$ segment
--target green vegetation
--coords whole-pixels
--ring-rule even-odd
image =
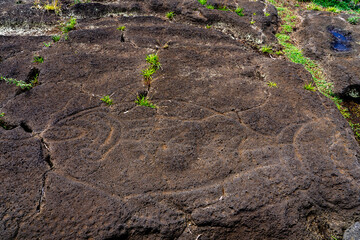
[[[52,39],[54,42],[58,42],[61,38],[62,37],[58,35],[54,35],[53,37],[52,35]]]
[[[21,81],[12,78],[8,78],[1,76],[0,77],[0,81],[5,81],[6,83],[15,85],[21,88],[21,89],[25,89],[28,90],[32,88],[33,88],[33,84],[31,83],[27,83],[23,81],[19,80]]]
[[[320,11],[321,9],[319,5],[318,7],[318,5],[314,3],[311,3],[307,5],[306,8],[308,10]]]
[[[45,47],[50,47],[51,46],[51,42],[46,43],[45,41],[44,43],[43,43]]]
[[[269,81],[267,84],[270,88],[275,87],[277,88],[277,84],[274,82]]]
[[[325,9],[327,11],[336,13],[340,13],[342,11],[340,10],[335,7],[329,7]]]
[[[174,18],[175,14],[174,12],[168,12],[167,11],[166,16],[169,20],[172,20]]]
[[[117,29],[117,30],[124,31],[126,30],[126,26],[119,26]]]
[[[270,16],[270,13],[266,12],[263,14],[267,17]]]
[[[146,63],[147,61],[150,65],[151,63],[151,68],[155,70],[157,70],[161,68],[161,65],[159,61],[159,58],[157,54],[150,54],[146,56]]]
[[[156,71],[157,70],[151,67],[150,67],[148,68],[147,68],[143,70],[142,69],[142,73],[144,80],[145,84],[149,86],[151,82],[152,78],[152,76]]]
[[[102,101],[108,105],[109,105],[109,106],[113,104],[113,100],[111,99],[109,95],[107,95],[103,97],[100,99]]]
[[[56,15],[57,14],[59,13],[61,9],[61,4],[60,6],[59,0],[53,0],[52,3],[49,3],[48,1],[48,3],[44,5],[44,9],[50,11],[55,11]]]
[[[8,129],[7,125],[3,119],[3,118],[5,115],[5,113],[0,113],[0,127],[6,130]]]
[[[230,9],[225,5],[221,6],[217,6],[219,7],[216,9],[223,11],[230,11]]]
[[[315,85],[314,87],[312,83],[308,83],[310,84],[305,84],[304,87],[305,90],[314,91],[316,91]]]
[[[350,17],[346,20],[351,24],[356,25],[359,21],[360,17],[356,16],[351,16],[353,17]]]
[[[260,48],[260,50],[264,53],[273,53],[273,51],[272,46],[265,45]]]
[[[152,75],[156,73],[157,70],[161,68],[161,64],[160,64],[158,55],[156,54],[148,54],[145,59],[148,64],[149,62],[150,66],[147,68],[142,70],[142,74],[144,81],[145,85],[149,88],[152,80]]]
[[[74,30],[76,23],[77,23],[76,18],[70,18],[69,21],[66,22],[62,28],[62,32],[65,34],[66,34],[72,30]]]
[[[143,96],[137,96],[137,100],[135,100],[135,102],[137,105],[144,106],[152,108],[157,108],[157,106],[155,104],[151,103],[147,97]]]
[[[343,1],[335,0],[312,0],[312,2],[317,4],[321,6],[326,8],[330,7],[334,7],[340,10],[358,10],[359,8],[356,4],[360,1],[358,0],[341,0]]]
[[[213,26],[210,25],[206,25],[206,28],[209,29]]]
[[[43,63],[44,62],[44,58],[41,56],[34,56],[33,60],[34,58],[33,62],[36,63]]]
[[[198,0],[199,3],[203,5],[206,5],[207,4],[207,0]]]
[[[214,9],[216,8],[212,5],[206,5],[206,8],[210,9]]]
[[[251,25],[255,24],[255,21],[252,19],[250,22]]]
[[[237,7],[239,8],[236,8],[234,12],[240,16],[244,16],[244,12],[243,14],[244,8]]]

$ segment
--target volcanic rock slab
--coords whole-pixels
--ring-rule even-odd
[[[0,36],[1,61],[0,68],[3,76],[25,80],[32,68],[38,68],[40,84],[28,91],[21,92],[14,86],[0,82],[0,106],[7,122],[16,127],[9,130],[0,129],[1,192],[0,197],[0,236],[4,239],[329,239],[332,233],[341,233],[358,217],[360,168],[359,163],[359,148],[348,125],[332,102],[320,94],[303,90],[303,85],[311,80],[311,75],[300,65],[269,57],[252,48],[251,41],[272,41],[277,17],[273,6],[260,2],[233,1],[227,5],[244,7],[246,15],[241,18],[233,12],[207,9],[196,1],[100,1],[96,3],[71,6],[64,1],[64,11],[75,12],[81,17],[75,30],[69,33],[69,40],[53,43],[50,48],[43,47],[43,41],[51,41],[50,32],[37,36]],[[137,106],[134,102],[138,93],[148,90],[142,81],[141,70],[148,66],[145,60],[146,55],[158,53],[162,68],[155,73],[148,95],[157,108]],[[121,5],[127,12],[133,6],[132,14],[116,15],[112,9]],[[99,98],[109,94],[115,103],[107,107]],[[177,14],[172,22],[164,18],[164,13],[171,10]],[[31,63],[34,55],[44,56],[44,64]],[[95,18],[87,15],[95,8],[104,11]],[[258,25],[252,26],[250,20],[255,10]],[[262,14],[265,8],[274,11],[268,18]],[[277,83],[277,87],[269,88],[268,81]],[[124,32],[117,30],[120,25],[127,26]],[[214,24],[213,28],[207,29],[205,24]],[[5,5],[14,9],[19,6]]]

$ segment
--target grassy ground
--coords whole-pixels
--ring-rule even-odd
[[[331,99],[335,103],[342,115],[346,118],[354,132],[355,136],[360,144],[360,116],[359,105],[353,102],[349,104],[344,102],[337,96],[333,93],[333,84],[327,80],[324,71],[317,62],[304,56],[300,48],[296,44],[292,36],[294,28],[300,23],[299,19],[300,11],[304,10],[325,11],[329,11],[336,14],[345,11],[352,14],[359,15],[360,12],[354,8],[347,7],[343,4],[325,4],[325,2],[333,2],[331,1],[314,0],[313,2],[301,2],[294,0],[269,0],[267,1],[275,6],[281,19],[281,25],[279,33],[276,36],[280,45],[282,46],[285,55],[291,62],[302,64],[306,70],[310,72],[312,76],[314,84],[319,92]]]

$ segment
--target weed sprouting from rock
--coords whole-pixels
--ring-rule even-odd
[[[109,95],[107,95],[103,97],[100,99],[102,101],[108,105],[109,105],[109,106],[113,104],[113,100],[111,99]]]
[[[172,12],[168,12],[166,13],[166,17],[170,20],[172,20],[174,18],[175,14],[175,13],[171,11]]]
[[[305,90],[312,91],[316,91],[315,85],[314,87],[312,83],[308,83],[310,84],[305,84],[304,87]]]
[[[199,3],[203,5],[206,5],[207,4],[207,0],[198,0]]]
[[[240,16],[244,16],[244,12],[243,14],[244,8],[237,7],[239,8],[236,8],[234,12],[238,15]]]
[[[160,69],[161,68],[161,64],[160,64],[158,55],[156,54],[150,54],[146,56],[146,60],[150,65],[151,63],[151,67],[156,70]]]
[[[74,30],[76,23],[77,23],[76,18],[70,18],[70,20],[66,22],[62,28],[62,32],[65,34],[66,34],[72,30]]]
[[[52,39],[54,42],[58,42],[61,38],[62,37],[58,35],[54,35],[53,37],[52,35]]]
[[[266,53],[270,53],[268,54],[273,53],[273,51],[272,46],[265,45],[260,48],[261,52]]]
[[[21,89],[25,89],[28,90],[32,88],[33,88],[33,84],[31,83],[27,83],[23,81],[14,79],[12,78],[8,78],[1,76],[0,77],[0,81],[4,81],[9,84],[12,84],[21,88]]]
[[[274,82],[269,81],[267,84],[270,88],[274,88],[273,87],[277,88],[278,87],[276,83]]]
[[[349,23],[354,25],[358,24],[360,17],[356,16],[351,16],[353,17],[349,17],[347,20]]]
[[[41,56],[34,56],[33,61],[35,63],[43,63],[44,62],[44,58]]]
[[[126,30],[126,26],[120,26],[116,29],[120,31],[125,31]]]
[[[158,107],[155,104],[151,103],[149,99],[145,96],[138,95],[137,98],[137,100],[135,100],[135,103],[140,106],[144,106],[152,108],[154,108],[154,109]]]

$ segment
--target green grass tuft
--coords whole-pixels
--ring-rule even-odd
[[[167,11],[166,16],[169,20],[172,20],[174,18],[175,14],[174,12],[168,12]]]
[[[276,87],[277,88],[278,87],[276,83],[274,82],[269,81],[267,84],[270,88]]]
[[[305,84],[304,87],[305,90],[312,91],[316,91],[315,85],[314,87],[312,83],[308,83],[310,84]]]
[[[126,30],[126,26],[120,26],[116,29],[120,31],[125,31]]]
[[[109,95],[107,95],[103,97],[100,99],[102,101],[108,105],[109,105],[109,106],[113,104],[113,100],[111,99]]]
[[[152,108],[154,108],[154,109],[158,107],[155,104],[151,103],[147,97],[143,96],[137,96],[137,100],[135,100],[135,103],[140,106],[144,106]]]
[[[239,7],[235,9],[235,13],[236,13],[240,16],[244,16],[244,12],[243,14],[244,8],[241,8]]]
[[[41,56],[34,56],[33,60],[34,58],[33,62],[36,63],[43,63],[44,62],[44,58]]]
[[[61,38],[62,37],[58,35],[54,35],[53,37],[52,35],[52,39],[54,42],[58,42]]]
[[[17,80],[12,78],[8,78],[1,76],[0,77],[0,81],[5,81],[6,83],[15,85],[21,88],[21,89],[25,89],[28,90],[32,88],[33,88],[33,84],[24,82],[25,81]]]
[[[207,0],[198,0],[199,3],[203,5],[206,5],[207,4]]]
[[[72,30],[74,30],[76,23],[77,23],[76,18],[70,18],[69,21],[67,21],[64,25],[62,29],[62,32],[65,34],[71,31]]]
[[[350,17],[346,20],[351,24],[356,25],[359,21],[360,17],[356,16],[351,16],[353,17]]]

